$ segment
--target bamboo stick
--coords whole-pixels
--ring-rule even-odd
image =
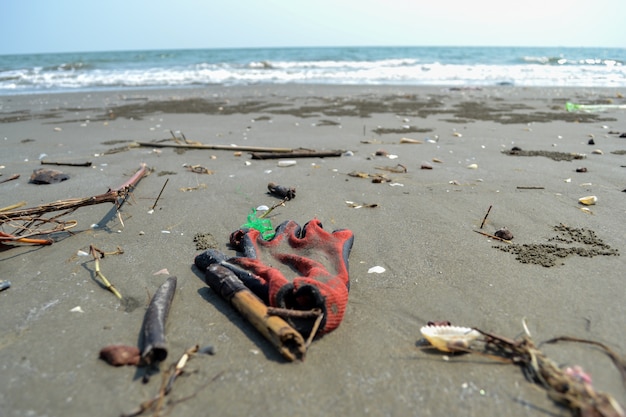
[[[226,150],[231,151],[260,152],[273,152],[284,153],[293,152],[293,148],[267,147],[246,146],[232,145],[222,145],[200,144],[185,143],[185,144],[160,143],[156,142],[136,142],[138,146],[147,147],[153,147],[162,148],[166,147],[173,148],[198,149]]]

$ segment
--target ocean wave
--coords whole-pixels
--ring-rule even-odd
[[[586,65],[619,66],[625,65],[623,61],[615,59],[588,58],[570,59],[560,56],[524,56],[520,60],[525,63],[548,65],[576,65],[574,66]]]
[[[217,84],[228,85],[270,83],[375,84],[442,85],[465,85],[480,86],[510,84],[524,86],[626,87],[626,68],[623,50],[592,50],[580,49],[560,51],[554,48],[331,48],[294,48],[294,49],[163,51],[137,51],[79,54],[53,54],[42,56],[4,56],[0,68],[0,94],[107,89],[201,86]]]

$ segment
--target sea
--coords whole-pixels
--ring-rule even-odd
[[[521,86],[626,87],[626,48],[512,47],[295,47],[288,48],[189,49],[0,55],[0,95],[108,90],[178,88],[220,85],[288,84],[292,83],[344,85],[485,86],[504,85]]]

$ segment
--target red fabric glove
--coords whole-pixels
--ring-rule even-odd
[[[243,282],[249,288],[269,306],[298,310],[321,309],[324,315],[319,330],[320,334],[327,333],[338,327],[343,318],[347,304],[349,287],[348,259],[353,242],[353,233],[346,229],[338,230],[331,233],[323,229],[319,220],[313,219],[302,228],[294,221],[288,221],[277,227],[275,237],[267,241],[262,238],[260,232],[254,229],[238,230],[231,234],[231,244],[244,255],[227,259],[224,255],[211,249],[197,256],[195,262],[198,267],[204,270],[212,263],[217,262],[231,269]],[[290,324],[304,335],[308,335],[312,329],[314,319],[286,317]]]

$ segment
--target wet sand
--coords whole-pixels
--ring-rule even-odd
[[[111,203],[82,207],[61,218],[78,221],[71,233],[55,233],[53,245],[8,247],[0,252],[0,280],[11,280],[11,287],[1,292],[0,353],[2,357],[0,408],[6,416],[45,416],[121,415],[157,393],[161,380],[157,374],[143,384],[143,371],[134,367],[113,368],[97,358],[101,348],[111,344],[137,345],[143,319],[150,297],[169,275],[154,274],[164,269],[179,279],[167,325],[169,355],[162,371],[192,345],[214,345],[216,355],[194,357],[172,391],[173,415],[265,416],[289,413],[300,415],[489,416],[568,415],[568,411],[554,404],[541,389],[525,380],[520,368],[469,355],[449,357],[420,349],[420,327],[430,320],[445,320],[511,337],[522,336],[524,317],[536,342],[564,335],[596,340],[626,356],[624,284],[626,138],[626,111],[585,113],[564,111],[566,101],[591,104],[624,103],[619,90],[497,87],[478,89],[294,85],[7,96],[0,97],[1,181],[19,173],[19,179],[0,184],[1,208],[24,200],[31,207],[63,199],[93,196],[124,183],[144,161],[153,172],[142,179],[121,211],[122,225]],[[244,319],[207,287],[192,261],[204,246],[214,246],[232,255],[227,236],[244,223],[251,208],[280,201],[266,192],[268,181],[296,188],[298,196],[273,212],[272,224],[291,219],[303,224],[316,216],[326,229],[349,228],[356,237],[350,258],[351,287],[347,313],[339,329],[313,342],[303,363],[287,363]],[[561,365],[580,365],[593,376],[594,386],[626,404],[626,394],[612,362],[595,348],[570,343],[542,346],[542,350]],[[258,160],[236,150],[200,150],[131,146],[135,142],[172,142],[171,134],[207,144],[347,151],[342,157],[298,158],[296,166],[278,167],[278,159]],[[75,163],[92,162],[92,167],[49,166],[70,175],[69,181],[39,186],[27,181],[42,160]],[[125,298],[122,303],[96,281],[92,257],[79,255],[93,245],[107,252],[122,248],[124,254],[104,256],[100,269]],[[475,232],[493,233],[504,226],[515,235],[510,246]],[[597,195],[597,204],[583,207],[578,198]],[[199,174],[185,167],[204,166],[211,174]],[[367,273],[373,266],[383,266],[384,273]],[[167,179],[167,184],[153,211],[149,212]],[[402,143],[406,137],[423,143]],[[482,230],[480,224],[492,206]]]

